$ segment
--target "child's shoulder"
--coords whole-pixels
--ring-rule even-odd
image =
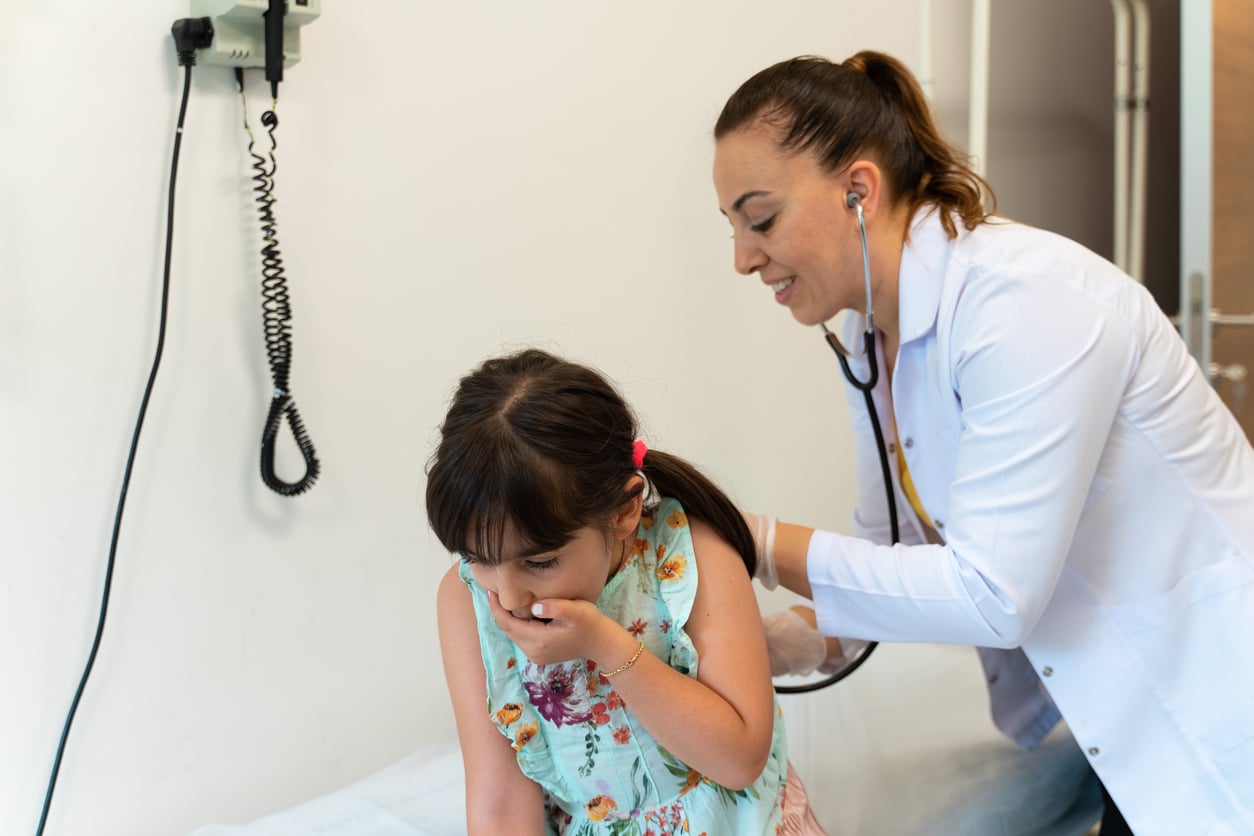
[[[679,501],[670,497],[664,497],[642,515],[640,526],[644,537],[668,552],[679,550],[694,555],[699,551],[704,555],[711,552],[720,553],[734,550],[712,525],[700,519],[690,518]]]

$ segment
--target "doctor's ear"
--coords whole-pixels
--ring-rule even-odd
[[[860,159],[850,164],[846,170],[844,179],[846,188],[844,199],[846,208],[853,210],[856,205],[861,205],[865,216],[870,217],[878,206],[882,198],[883,176],[879,167],[873,161]]]

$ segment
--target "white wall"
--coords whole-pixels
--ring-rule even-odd
[[[180,168],[168,342],[130,488],[103,646],[73,729],[52,809],[48,834],[177,834],[209,821],[242,821],[348,782],[428,743],[455,739],[436,646],[432,591],[448,560],[424,526],[422,472],[447,395],[459,374],[498,349],[534,342],[595,364],[620,381],[644,419],[646,440],[704,464],[744,505],[843,530],[849,513],[848,450],[834,361],[817,335],[796,327],[754,280],[737,277],[709,178],[712,122],[724,98],[748,75],[772,61],[807,51],[840,57],[867,46],[914,58],[913,1],[861,2],[509,3],[329,2],[304,35],[304,58],[281,87],[277,218],[294,306],[294,392],[325,467],[308,496],[273,496],[257,478],[257,445],[269,387],[259,328],[257,227],[231,71],[196,68]],[[181,81],[168,32],[186,2],[51,0],[8,8],[0,42],[0,512],[0,830],[33,833],[63,721],[91,643],[126,450],[155,341],[170,151]],[[267,98],[259,73],[249,74],[253,124]]]

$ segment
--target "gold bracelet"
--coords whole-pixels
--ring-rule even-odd
[[[635,652],[628,661],[612,671],[602,673],[603,676],[608,679],[624,671],[635,663],[644,651],[645,647],[644,643],[640,642]]]

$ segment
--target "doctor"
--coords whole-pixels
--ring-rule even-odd
[[[882,472],[861,392],[850,388],[858,488],[852,537],[758,517],[760,580],[777,582],[813,601],[822,635],[880,641],[961,643],[981,647],[996,725],[1022,748],[1031,748],[1063,717],[1109,794],[1102,834],[1254,834],[1254,451],[1148,292],[1109,263],[1072,241],[985,213],[983,182],[939,135],[917,83],[899,61],[866,51],[838,64],[812,57],[785,61],[753,75],[726,103],[715,128],[714,181],[721,210],[733,226],[736,271],[757,276],[799,323],[815,327],[846,311],[867,312],[857,206],[865,218],[879,377],[873,396],[887,443],[893,488],[901,515],[902,544],[890,547]],[[841,342],[860,349],[863,317],[850,315]],[[1059,184],[1081,201],[1088,184]],[[850,363],[863,381],[870,370],[864,357]]]

